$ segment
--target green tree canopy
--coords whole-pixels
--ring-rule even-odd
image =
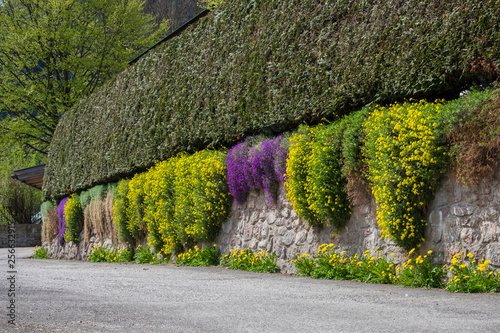
[[[81,98],[91,93],[105,81],[125,67],[130,59],[142,49],[153,44],[164,34],[168,27],[168,21],[163,21],[158,27],[153,24],[153,17],[143,12],[143,1],[139,0],[0,0],[0,103],[0,113],[12,116],[12,120],[3,125],[3,133],[18,140],[31,149],[39,152],[46,153],[56,126],[62,114]]]

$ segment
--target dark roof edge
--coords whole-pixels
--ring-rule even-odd
[[[30,167],[16,170],[13,171],[14,175],[10,177],[15,180],[19,181],[34,188],[41,190],[41,186],[39,187],[34,185],[34,183],[36,184],[37,182],[30,181],[30,179],[36,178],[41,176],[43,182],[43,179],[45,164],[41,164],[39,165]]]
[[[131,65],[138,61],[140,58],[156,47],[164,42],[165,42],[178,35],[189,26],[197,21],[201,18],[205,16],[210,12],[208,9],[204,9],[198,14],[182,25],[171,33],[155,44],[149,48],[144,51],[140,54],[131,60],[130,60],[128,64]]]

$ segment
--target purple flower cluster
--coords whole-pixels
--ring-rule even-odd
[[[228,184],[229,190],[238,203],[244,202],[247,194],[250,189],[264,190],[268,194],[269,202],[274,203],[273,195],[275,195],[278,183],[285,181],[286,165],[286,161],[288,154],[288,147],[282,144],[284,137],[283,135],[272,139],[263,139],[259,137],[250,137],[241,143],[235,146],[229,150],[227,160]]]
[[[58,231],[59,229],[58,238],[59,244],[62,245],[63,243],[65,233],[66,223],[66,219],[64,209],[69,197],[66,197],[60,201],[57,211],[58,213]]]

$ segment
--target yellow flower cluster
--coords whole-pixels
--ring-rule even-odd
[[[231,199],[227,186],[226,173],[226,151],[203,150],[192,155],[181,154],[166,161],[160,162],[145,173],[135,175],[130,181],[125,181],[118,188],[118,195],[115,201],[115,213],[118,230],[124,230],[119,225],[125,225],[131,237],[137,239],[147,231],[148,235],[148,246],[165,254],[182,251],[182,247],[188,247],[197,242],[213,240],[217,234],[221,225],[228,218]]]
[[[130,181],[128,185],[128,189],[127,196],[128,206],[126,211],[128,223],[127,224],[127,228],[129,232],[134,238],[138,239],[144,237],[146,233],[147,227],[144,221],[144,205],[145,193],[146,173],[139,173],[134,176]]]
[[[269,254],[268,251],[260,251],[255,254],[249,248],[240,250],[239,248],[235,248],[230,250],[230,255],[224,255],[221,260],[221,265],[226,266],[232,269],[245,270],[249,271],[262,272],[274,273],[280,271],[276,264],[277,259],[273,253]]]
[[[314,127],[301,126],[297,133],[293,134],[290,139],[291,145],[287,165],[287,179],[285,183],[287,195],[298,215],[307,220],[310,225],[322,226],[326,220],[336,227],[342,227],[351,215],[348,198],[345,189],[347,181],[342,174],[340,142],[335,139],[338,135],[338,122],[330,125],[321,125]]]
[[[80,232],[82,231],[84,220],[83,210],[82,209],[79,196],[73,193],[68,200],[64,208],[65,215],[66,219],[66,225],[65,234],[64,238],[66,242],[72,241],[76,242],[80,241]]]
[[[297,253],[292,261],[295,265],[298,275],[312,276],[316,278],[339,279],[347,279],[379,283],[394,283],[398,278],[395,265],[381,257],[381,251],[375,251],[373,256],[368,249],[360,256],[356,254],[350,256],[344,251],[337,253],[334,249],[334,244],[323,244],[319,246],[318,251],[313,256]]]
[[[423,208],[432,198],[433,193],[438,183],[439,173],[443,171],[445,153],[444,146],[440,145],[438,132],[440,115],[440,102],[432,103],[421,101],[416,103],[393,104],[387,107],[373,107],[370,115],[363,125],[366,135],[366,162],[369,168],[368,177],[372,184],[372,190],[377,203],[377,219],[383,236],[392,238],[399,245],[408,250],[417,246],[423,240],[424,228],[426,224]]]
[[[461,252],[453,256],[448,271],[450,272],[451,276],[446,285],[447,289],[453,292],[500,292],[500,272],[489,268],[490,261],[485,259],[475,260],[473,253],[468,253],[465,257],[463,250]],[[443,268],[447,269],[447,264]]]

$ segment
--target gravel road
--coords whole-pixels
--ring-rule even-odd
[[[32,249],[16,249],[15,310],[15,325],[9,325],[7,315],[9,279],[6,249],[0,249],[3,267],[2,304],[3,313],[0,325],[0,332],[215,332],[449,332],[500,332],[500,294],[452,294],[446,291],[404,288],[399,286],[366,284],[346,281],[329,281],[275,274],[263,274],[228,270],[220,267],[200,268],[177,267],[173,265],[147,265],[92,263],[77,261],[28,259]]]

